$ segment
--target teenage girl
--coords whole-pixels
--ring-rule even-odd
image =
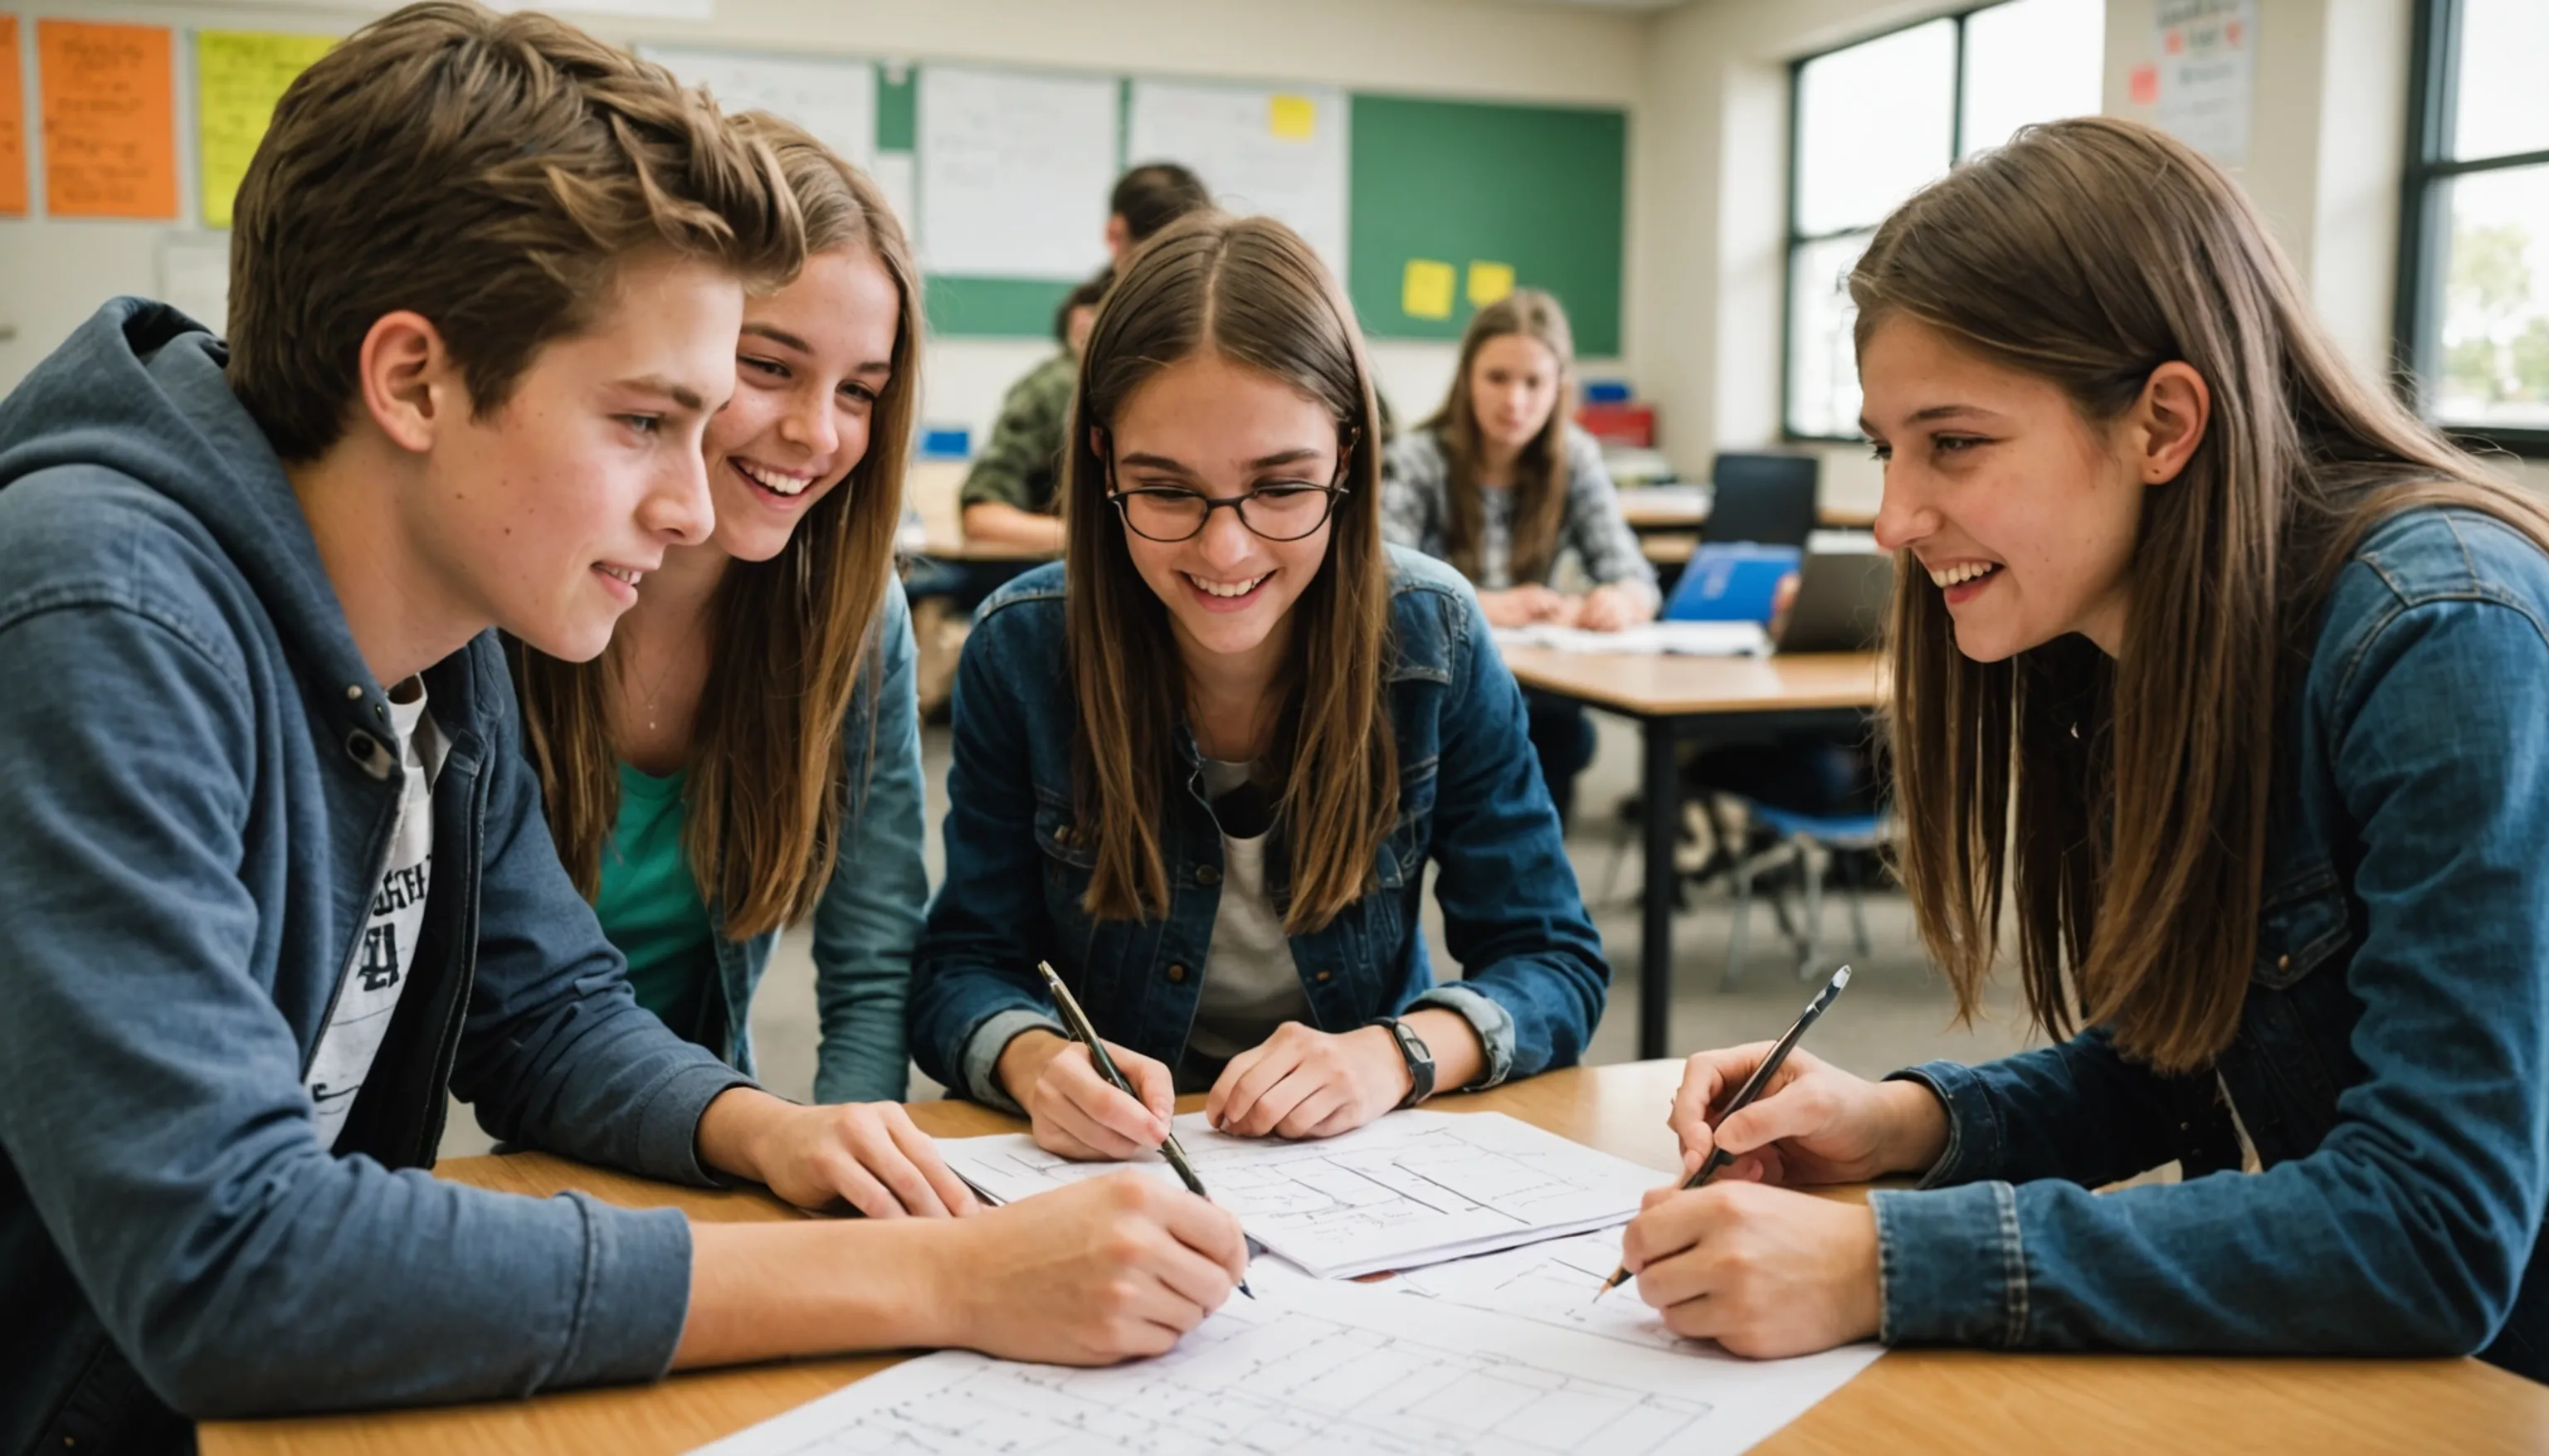
[[[1451,563],[1476,586],[1488,620],[1499,627],[1551,622],[1603,632],[1652,619],[1659,603],[1655,575],[1624,518],[1596,442],[1571,421],[1575,393],[1571,330],[1555,297],[1526,288],[1478,311],[1465,331],[1450,396],[1434,415],[1393,443],[1387,455],[1384,531],[1390,541]],[[1580,703],[1531,694],[1530,738],[1562,819],[1571,809],[1573,781],[1593,755],[1593,729]],[[1594,586],[1583,594],[1563,594],[1548,585],[1559,556],[1571,548]]]
[[[913,1006],[914,1052],[929,1074],[987,1103],[1024,1108],[1043,1146],[1074,1157],[1125,1157],[1159,1145],[1176,1091],[1206,1091],[1214,1124],[1245,1136],[1327,1137],[1439,1092],[1490,1084],[1578,1059],[1604,1004],[1608,972],[1529,753],[1522,700],[1466,584],[1440,565],[1381,544],[1372,389],[1351,308],[1308,246],[1277,222],[1207,215],[1182,221],[1134,255],[1103,303],[1083,364],[1066,472],[1067,560],[1018,579],[982,607],[959,670],[946,837],[949,871],[919,953]],[[1064,1033],[1034,967],[1042,958],[1071,984],[1141,1096],[1113,1091]],[[1435,986],[1418,920],[1427,862],[1463,981]]]
[[[511,659],[554,835],[564,862],[626,958],[636,997],[678,1033],[751,1072],[748,1007],[784,927],[811,915],[821,1040],[814,1091],[819,1101],[873,1104],[849,1121],[859,1207],[870,1214],[968,1212],[975,1202],[897,1106],[905,1088],[904,1003],[926,888],[912,636],[891,556],[918,383],[918,280],[903,233],[875,184],[791,125],[758,115],[742,120],[777,155],[807,222],[808,261],[796,283],[746,304],[734,395],[705,440],[716,525],[705,544],[670,548],[597,663],[567,664],[518,644]]]
[[[2537,1380],[2549,1376],[2549,1294],[2536,1263],[2549,1172],[2549,511],[2449,446],[2341,360],[2249,201],[2204,156],[2150,128],[2088,118],[2031,129],[1915,197],[1882,226],[1850,277],[1866,429],[1886,470],[1878,538],[1904,556],[1890,632],[1892,760],[1907,887],[1926,943],[1971,1011],[2009,925],[2031,1017],[2057,1045],[1978,1067],[1934,1062],[1871,1084],[1800,1052],[1747,1111],[1717,1121],[1762,1046],[1695,1055],[1672,1117],[1689,1159],[1726,1146],[1741,1177],[1652,1199],[1626,1239],[1642,1294],[1679,1330],[1767,1356],[1866,1337],[2014,1347],[2482,1356]],[[1893,1174],[1921,1180],[1857,1206],[1783,1189]],[[2091,1191],[2174,1159],[2184,1181]]]

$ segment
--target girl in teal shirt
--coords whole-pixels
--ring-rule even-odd
[[[625,958],[636,998],[677,1032],[750,1073],[749,1003],[785,925],[812,918],[821,1033],[816,1098],[875,1105],[844,1123],[849,1150],[869,1177],[852,1201],[869,1214],[969,1212],[975,1203],[897,1106],[905,1089],[904,1001],[926,891],[912,634],[891,560],[919,374],[918,277],[899,227],[872,182],[792,126],[758,115],[743,120],[773,148],[806,218],[808,263],[786,290],[748,301],[736,354],[737,390],[708,430],[705,461],[715,525],[708,536],[667,520],[661,564],[597,563],[638,589],[607,654],[592,664],[566,664],[517,645],[512,663],[560,856]]]

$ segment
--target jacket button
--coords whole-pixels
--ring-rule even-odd
[[[1320,983],[1326,983],[1332,980],[1333,974],[1333,969],[1322,969],[1316,973],[1315,980]]]
[[[358,682],[346,685],[345,694],[348,700],[358,701],[364,696],[364,690]]]
[[[2279,969],[2288,969],[2290,964],[2290,958],[2289,955],[2283,955],[2278,956],[2277,965]]]
[[[1206,864],[1197,866],[1194,876],[1197,883],[1206,886],[1217,885],[1222,879],[1221,871],[1213,865]]]
[[[1172,963],[1167,970],[1168,979],[1174,983],[1182,983],[1187,977],[1187,968],[1181,963]]]

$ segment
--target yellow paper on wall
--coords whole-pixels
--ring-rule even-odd
[[[199,128],[204,222],[211,228],[231,228],[236,193],[271,120],[273,110],[292,81],[334,44],[333,37],[220,31],[206,31],[197,34]]]
[[[1511,264],[1473,260],[1468,264],[1466,294],[1468,303],[1476,308],[1485,308],[1505,298],[1514,291],[1516,284],[1515,271]]]
[[[1457,269],[1450,263],[1431,259],[1411,258],[1405,263],[1402,292],[1402,309],[1407,316],[1420,318],[1446,319],[1452,317]]]
[[[1312,98],[1292,94],[1274,94],[1270,101],[1270,131],[1277,139],[1305,141],[1312,139],[1315,136],[1317,104]]]

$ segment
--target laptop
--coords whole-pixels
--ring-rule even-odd
[[[1869,651],[1875,648],[1889,609],[1894,583],[1894,556],[1881,550],[1806,554],[1802,560],[1797,593],[1773,646],[1781,653],[1829,653]]]

